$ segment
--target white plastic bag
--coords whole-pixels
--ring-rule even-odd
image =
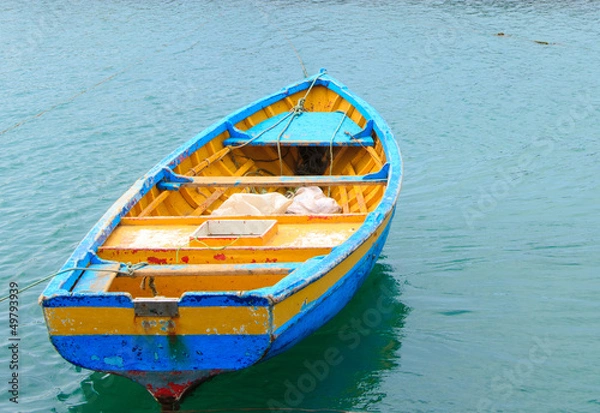
[[[301,187],[296,192],[291,205],[287,209],[287,213],[292,214],[333,214],[340,213],[342,209],[333,198],[327,197],[319,187],[312,186],[310,187]]]
[[[262,194],[237,193],[230,196],[223,204],[213,211],[211,215],[220,216],[241,216],[245,215],[258,216],[284,214],[293,201],[276,192]]]

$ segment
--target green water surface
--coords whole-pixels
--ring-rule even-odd
[[[137,179],[174,148],[226,114],[303,77],[299,54],[311,75],[323,67],[379,110],[396,134],[405,162],[405,182],[389,239],[375,269],[354,300],[330,323],[290,351],[254,368],[217,377],[194,391],[182,405],[182,411],[266,411],[439,412],[600,412],[600,168],[600,3],[591,1],[183,1],[155,2],[66,0],[31,2],[7,0],[0,7],[0,291],[7,292],[11,281],[23,286],[57,270],[105,210]],[[9,305],[0,302],[0,412],[76,413],[159,412],[156,403],[143,388],[122,378],[77,369],[59,356],[49,342],[37,298],[44,285],[19,294],[19,404],[10,401]]]

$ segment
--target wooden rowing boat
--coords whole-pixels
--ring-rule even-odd
[[[137,182],[104,214],[75,250],[58,275],[52,279],[40,299],[52,343],[66,360],[83,368],[123,375],[145,386],[163,406],[175,406],[188,389],[220,373],[242,369],[283,352],[326,323],[351,299],[373,266],[385,242],[401,186],[402,166],[397,144],[387,124],[373,108],[323,71],[248,105],[206,129],[164,159]],[[340,213],[314,214],[267,213],[263,215],[217,215],[227,201],[253,193],[277,196],[304,186],[319,187],[339,205]]]

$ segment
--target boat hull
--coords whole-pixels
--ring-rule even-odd
[[[331,319],[350,301],[371,271],[384,245],[390,230],[392,213],[373,234],[333,268],[314,282],[272,305],[266,310],[275,320],[289,318],[269,334],[177,334],[178,320],[158,319],[151,321],[141,319],[141,323],[162,323],[167,334],[110,334],[119,325],[133,323],[133,308],[123,308],[120,316],[127,320],[102,320],[103,311],[106,307],[92,305],[87,307],[54,307],[60,314],[53,312],[51,307],[45,310],[48,323],[56,334],[51,334],[51,342],[66,360],[85,368],[124,376],[142,385],[164,406],[175,406],[185,393],[218,374],[243,369],[282,353],[311,334]],[[91,314],[96,314],[96,324],[88,322],[89,330],[100,330],[101,334],[65,334],[70,331],[77,332],[77,324],[81,324],[85,318],[92,318]],[[228,320],[224,314],[222,319],[211,323],[218,325],[239,324],[239,320]],[[305,303],[299,311],[287,314],[297,301]],[[218,315],[219,307],[202,307]],[[64,319],[71,319],[70,324],[64,325]],[[74,316],[78,311],[85,311],[80,316]],[[72,315],[68,316],[61,315],[66,311]],[[264,318],[254,320],[260,323]]]
[[[392,213],[370,237],[335,268],[323,277],[314,286],[316,291],[304,295],[302,290],[297,293],[300,299],[307,304],[284,325],[274,331],[274,340],[265,358],[273,357],[292,347],[300,341],[311,334],[331,319],[350,301],[374,267],[384,245],[390,230]],[[290,297],[293,301],[297,297]]]
[[[40,298],[52,343],[66,360],[84,368],[121,375],[141,384],[164,406],[173,409],[190,389],[218,374],[243,369],[284,352],[328,322],[351,300],[374,266],[389,233],[401,185],[402,169],[399,151],[388,125],[370,106],[323,72],[245,107],[213,125],[169,155],[123,195],[90,231]],[[340,213],[290,215],[276,211],[257,217],[239,214],[223,217],[212,213],[234,194],[262,188],[281,194],[305,186],[320,186],[338,205]],[[312,172],[309,176],[294,171],[294,166],[305,168],[315,156],[329,158],[329,172]],[[211,237],[209,227],[247,228],[247,234]],[[269,236],[248,228],[257,228],[256,218],[270,225]],[[290,124],[293,140],[283,133]],[[280,137],[288,148],[280,150]]]

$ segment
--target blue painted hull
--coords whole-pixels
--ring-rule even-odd
[[[269,358],[281,353],[292,347],[300,341],[310,335],[329,321],[351,300],[372,270],[385,244],[391,225],[391,220],[378,240],[351,270],[323,296],[312,304],[285,326],[274,333],[275,338],[265,358]]]
[[[125,372],[132,370],[152,372],[162,372],[194,370],[214,370],[215,360],[219,360],[219,370],[235,370],[245,368],[258,362],[271,342],[270,336],[266,335],[180,335],[174,336],[104,335],[102,336],[52,336],[51,340],[55,347],[59,349],[63,357],[74,364],[82,365],[86,368],[98,371]],[[130,349],[131,354],[124,354],[123,349]]]
[[[52,343],[66,360],[85,368],[122,375],[142,384],[162,403],[175,406],[185,392],[216,374],[246,368],[284,352],[328,322],[350,301],[371,271],[387,239],[401,186],[402,169],[399,151],[389,127],[373,108],[347,90],[344,85],[321,73],[243,108],[209,128],[175,151],[130,188],[107,212],[76,249],[63,268],[63,273],[53,279],[41,298],[49,328]],[[348,210],[345,218],[360,215],[361,219],[343,241],[301,260],[290,252],[280,266],[287,271],[281,280],[265,286],[220,291],[185,289],[185,293],[175,297],[177,311],[183,314],[158,315],[138,314],[136,296],[122,290],[94,289],[101,277],[101,265],[119,264],[115,258],[101,259],[97,253],[121,222],[150,191],[178,191],[180,185],[193,179],[174,174],[173,170],[216,136],[228,132],[233,139],[239,133],[232,125],[239,124],[252,114],[315,85],[322,87],[344,99],[364,116],[365,127],[351,138],[340,131],[343,138],[356,147],[354,140],[360,134],[372,144],[376,136],[384,155],[379,172],[365,175],[356,183],[351,174],[338,177],[346,185],[385,185],[384,190],[370,193],[379,201],[367,208],[363,198],[359,214]],[[240,262],[248,270],[259,271],[283,256],[268,256],[266,263],[248,260]],[[207,315],[210,321],[215,313],[219,314],[212,325],[199,323],[197,314]],[[162,267],[177,267],[180,263],[162,261],[150,255]],[[280,176],[282,182],[298,182],[298,177]],[[211,253],[215,259],[225,260],[225,254]],[[320,182],[333,177],[319,174]],[[159,248],[151,253],[161,253]]]

